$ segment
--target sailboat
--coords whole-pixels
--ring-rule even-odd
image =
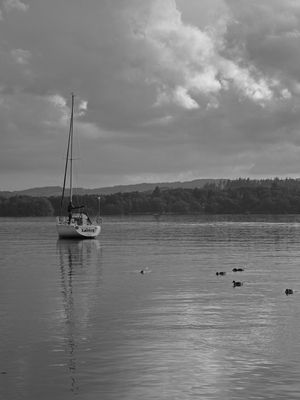
[[[56,225],[58,234],[60,238],[77,238],[81,239],[97,237],[101,231],[101,225],[92,221],[85,210],[85,205],[74,205],[73,202],[73,131],[74,109],[74,95],[72,92],[72,98],[70,122],[65,166],[63,186],[60,207],[60,214],[56,219]],[[67,216],[63,216],[63,209],[66,192],[67,176],[69,179],[69,194],[68,198],[69,200],[67,208]],[[100,203],[100,197],[98,197],[99,203]],[[100,205],[99,206],[99,213],[100,211]]]

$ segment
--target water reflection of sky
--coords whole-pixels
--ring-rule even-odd
[[[124,398],[129,399],[132,394],[136,398],[143,393],[147,393],[151,399],[151,389],[157,385],[161,387],[162,393],[166,385],[166,398],[171,398],[173,389],[175,397],[179,392],[182,399],[197,395],[201,398],[235,399],[242,398],[279,398],[275,395],[283,395],[285,390],[285,382],[291,382],[288,392],[292,399],[300,395],[300,387],[296,379],[297,374],[285,359],[291,360],[291,354],[282,354],[292,345],[295,362],[300,351],[295,337],[289,342],[286,336],[293,327],[282,325],[281,316],[275,313],[274,317],[268,318],[273,313],[272,306],[261,301],[256,307],[247,302],[230,310],[228,305],[212,305],[214,299],[201,296],[182,293],[176,296],[159,296],[152,300],[152,304],[159,303],[160,308],[150,307],[140,310],[138,323],[123,344],[124,348],[119,349],[119,360],[125,369],[122,353],[129,355],[130,370],[135,372],[135,378],[130,373],[128,379],[133,381],[130,385],[131,389]],[[279,376],[284,380],[277,382]],[[141,387],[134,383],[140,381]],[[135,351],[129,352],[130,347]]]
[[[141,398],[189,400],[193,398],[221,400],[244,399],[298,399],[300,395],[299,372],[299,307],[300,279],[299,264],[300,230],[298,224],[243,223],[214,221],[203,224],[193,221],[189,224],[176,219],[169,221],[143,221],[136,224],[134,220],[126,219],[106,223],[104,236],[98,241],[56,241],[56,236],[35,235],[34,241],[27,235],[15,239],[16,227],[11,232],[6,225],[6,235],[2,236],[0,260],[4,264],[0,272],[0,313],[2,320],[0,348],[2,368],[8,373],[1,375],[0,394],[14,393],[16,398],[73,398],[74,394],[89,398],[137,400]],[[243,288],[232,288],[232,279],[243,280]],[[239,274],[232,273],[232,268],[244,265],[246,270]],[[285,296],[285,287],[294,287],[294,296]],[[216,271],[226,270],[227,274],[223,277],[216,276]],[[148,274],[139,274],[141,268],[147,268]],[[40,225],[30,222],[37,231]]]
[[[137,398],[143,394],[151,398],[152,389],[158,391],[167,398],[174,396],[183,399],[195,396],[205,399],[226,399],[279,398],[284,395],[286,381],[291,383],[288,395],[293,399],[299,398],[300,388],[295,373],[290,374],[294,362],[299,356],[297,315],[299,311],[298,303],[284,295],[285,285],[297,285],[299,278],[297,267],[298,259],[290,252],[298,251],[297,226],[280,225],[280,229],[268,223],[261,226],[246,223],[241,228],[236,224],[218,224],[214,227],[210,224],[207,233],[204,226],[195,224],[191,227],[181,225],[167,237],[160,231],[159,243],[160,251],[160,280],[152,293],[144,292],[148,300],[143,300],[137,312],[137,321],[118,349],[118,363],[125,369],[128,362],[131,368],[124,373],[129,387],[124,398]],[[232,288],[231,281],[237,276],[232,273],[232,267],[246,265],[246,272],[238,277],[245,282],[242,290]],[[221,268],[227,271],[226,279],[216,281],[215,272]],[[124,384],[119,374],[117,383]],[[123,359],[122,353],[129,355],[127,360]]]

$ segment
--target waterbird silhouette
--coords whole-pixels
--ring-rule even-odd
[[[288,287],[285,291],[285,293],[287,296],[293,294],[293,290],[289,288]]]
[[[233,287],[238,287],[243,286],[243,283],[242,282],[233,280],[232,284],[233,282]]]

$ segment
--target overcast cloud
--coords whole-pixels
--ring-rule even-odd
[[[125,0],[3,0],[0,5],[0,190],[20,189],[36,186],[61,185],[70,111],[70,92],[76,93],[76,130],[80,136],[78,184],[87,188],[129,183],[216,178],[300,176],[300,101],[300,2],[296,0]]]

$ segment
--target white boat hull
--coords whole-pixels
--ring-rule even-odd
[[[80,239],[89,238],[94,238],[98,236],[100,234],[101,230],[101,226],[99,225],[95,225],[91,224],[87,225],[83,225],[79,226],[74,224],[60,223],[59,221],[56,225],[58,234],[60,238],[82,238]]]

